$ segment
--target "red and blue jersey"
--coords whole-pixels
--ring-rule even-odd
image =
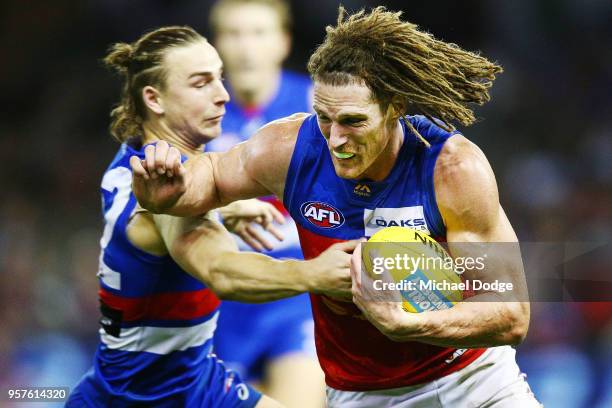
[[[433,173],[436,160],[445,141],[453,135],[422,116],[407,117],[411,124],[432,145],[428,148],[414,136],[402,121],[404,140],[397,159],[389,175],[383,181],[355,180],[342,179],[336,175],[327,144],[313,115],[305,119],[299,131],[287,176],[284,194],[284,204],[296,223],[305,259],[314,258],[334,243],[372,235],[379,230],[388,226],[405,226],[425,232],[441,242],[446,239],[446,230],[435,200]],[[459,350],[414,342],[393,342],[372,325],[352,302],[344,302],[325,296],[312,294],[311,299],[314,318],[317,353],[329,386],[338,390],[358,391],[394,388],[428,382],[463,368],[483,353],[484,349]]]
[[[169,256],[154,256],[134,246],[127,237],[127,226],[138,205],[131,189],[132,175],[128,159],[133,155],[144,158],[143,149],[136,150],[124,143],[103,177],[101,186],[103,213],[105,225],[101,242],[101,252],[99,262],[99,297],[102,313],[99,345],[95,357],[92,381],[85,383],[80,387],[94,387],[83,392],[89,394],[100,393],[116,397],[120,400],[141,403],[171,401],[175,403],[185,402],[215,374],[215,361],[209,358],[218,314],[219,300],[211,290],[181,269]]]
[[[103,215],[105,226],[101,242],[101,252],[99,262],[99,296],[101,311],[100,343],[96,352],[93,367],[72,391],[65,407],[128,407],[139,406],[172,407],[183,406],[188,407],[253,408],[262,395],[243,382],[238,374],[226,368],[211,352],[213,335],[216,328],[220,302],[214,293],[202,283],[185,272],[168,256],[154,256],[134,246],[127,237],[128,223],[137,210],[137,202],[131,190],[132,174],[128,159],[133,155],[144,158],[144,151],[123,144],[103,177],[101,186]]]

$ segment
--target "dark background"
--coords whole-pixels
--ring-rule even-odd
[[[2,199],[0,203],[0,387],[19,385],[47,385],[72,386],[89,366],[97,339],[96,273],[101,222],[99,184],[103,172],[118,147],[107,132],[110,108],[118,100],[119,80],[104,69],[100,61],[109,45],[117,41],[134,41],[146,30],[169,24],[189,24],[208,36],[207,15],[211,1],[132,0],[32,1],[4,0],[0,6],[0,83],[2,106],[0,113],[0,147]],[[492,90],[492,102],[476,110],[480,122],[462,131],[485,151],[497,175],[502,203],[521,240],[537,242],[591,241],[612,242],[612,4],[609,0],[417,1],[343,1],[349,11],[381,4],[395,10],[404,9],[404,17],[441,38],[499,61],[505,68]],[[550,407],[612,406],[612,328],[610,303],[538,303],[533,303],[531,327],[527,341],[519,348],[519,361],[538,397]],[[325,25],[336,22],[336,1],[304,2],[292,1],[294,16],[294,50],[286,66],[303,72],[309,55],[323,38]],[[595,265],[610,277],[610,258],[605,264]]]

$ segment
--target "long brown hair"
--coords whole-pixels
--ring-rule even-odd
[[[327,26],[325,41],[318,47],[309,60],[308,69],[313,79],[334,85],[345,85],[356,80],[365,82],[384,112],[391,103],[402,116],[408,112],[423,114],[431,120],[435,117],[442,121],[442,127],[451,130],[455,121],[467,126],[476,120],[470,104],[483,104],[490,100],[489,91],[496,74],[502,72],[502,67],[475,53],[464,50],[454,44],[437,40],[430,34],[419,30],[415,24],[400,20],[401,12],[391,12],[382,7],[376,7],[369,14],[362,10],[349,17],[341,5],[336,27]]]

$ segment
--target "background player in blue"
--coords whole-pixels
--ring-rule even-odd
[[[210,23],[214,36],[214,43],[224,63],[227,86],[231,96],[222,125],[222,135],[206,145],[206,151],[225,151],[236,144],[245,141],[266,123],[292,114],[312,110],[312,84],[307,76],[282,69],[282,64],[290,50],[290,11],[287,3],[280,0],[218,0],[211,10]],[[324,396],[323,374],[316,359],[314,344],[314,329],[308,296],[301,295],[265,304],[250,304],[227,302],[222,303],[214,351],[230,367],[271,396],[289,407],[304,406],[313,407],[323,404]],[[279,226],[285,237],[284,241],[264,253],[277,258],[303,258],[295,224],[279,201],[273,197],[269,197],[287,217],[285,224]],[[251,250],[240,239],[240,249]],[[252,333],[247,338],[243,334],[245,329]]]
[[[221,81],[222,64],[215,50],[204,38],[188,27],[165,27],[147,34],[133,44],[119,43],[114,45],[104,62],[124,75],[122,102],[113,110],[111,132],[123,144],[103,177],[102,190],[105,227],[101,242],[99,293],[102,314],[99,345],[92,368],[71,394],[67,407],[122,407],[135,406],[168,407],[274,407],[279,404],[246,385],[235,372],[228,370],[210,353],[218,315],[218,296],[250,301],[263,301],[277,299],[314,289],[337,292],[339,286],[349,291],[348,254],[335,249],[315,262],[303,261],[278,261],[260,254],[238,252],[232,237],[208,214],[191,219],[154,215],[138,208],[131,187],[130,156],[145,158],[145,152],[154,149],[153,143],[169,141],[178,148],[176,158],[192,159],[202,154],[202,145],[219,134],[221,121],[228,95]],[[224,211],[233,218],[238,211],[269,226],[272,218],[282,216],[272,205],[254,200],[246,208],[244,202]]]

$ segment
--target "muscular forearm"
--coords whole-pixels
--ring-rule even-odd
[[[435,345],[460,348],[490,347],[504,345],[515,345],[520,343],[526,335],[529,322],[529,304],[524,302],[501,302],[494,294],[481,294],[461,303],[450,309],[426,312],[418,315],[419,324],[410,324],[400,321],[392,328],[388,328],[387,336],[397,341],[417,341]],[[405,313],[401,320],[408,320],[416,318]]]
[[[286,260],[276,260],[261,254],[242,252],[227,252],[217,256],[210,266],[210,285],[220,298],[248,302],[265,302],[288,297],[308,291],[309,287],[305,281],[304,261]]]
[[[259,253],[239,252],[234,240],[224,228],[214,220],[172,217],[164,215],[156,215],[156,219],[164,235],[172,257],[184,270],[211,288],[220,298],[253,302],[262,302],[292,296],[309,290],[307,265],[313,261],[277,260]]]
[[[224,228],[214,220],[173,217],[164,215],[156,215],[155,219],[170,254],[181,268],[214,290],[221,298],[251,302],[263,302],[288,297],[305,292],[327,294],[331,296],[347,296],[350,292],[350,277],[348,266],[350,256],[345,251],[352,251],[358,241],[349,241],[333,245],[316,258],[307,261],[287,260],[279,260],[257,253],[239,252],[234,240]]]

